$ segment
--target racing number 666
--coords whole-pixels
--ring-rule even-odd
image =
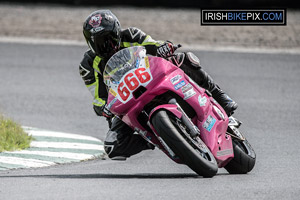
[[[139,85],[147,82],[151,80],[151,76],[150,75],[146,70],[145,68],[138,68],[132,74],[132,72],[127,74],[124,79],[118,86],[118,93],[124,102],[125,101],[127,100],[131,93],[131,91],[135,90]]]

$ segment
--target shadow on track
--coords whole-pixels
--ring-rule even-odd
[[[193,178],[202,178],[202,177],[196,174],[55,174],[53,175],[25,175],[5,176],[0,176],[0,180],[2,178],[50,178],[69,179],[172,179]]]

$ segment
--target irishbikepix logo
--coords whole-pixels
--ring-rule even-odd
[[[201,9],[201,25],[286,25],[286,9]]]

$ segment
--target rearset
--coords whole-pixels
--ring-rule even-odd
[[[242,122],[231,116],[229,118],[229,122],[227,130],[227,134],[234,138],[244,141],[245,139],[245,138],[239,130],[238,128],[239,128],[242,123]]]

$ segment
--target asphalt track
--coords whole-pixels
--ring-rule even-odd
[[[300,159],[299,137],[300,121],[300,55],[278,54],[234,53],[200,51],[195,53],[200,57],[202,65],[212,76],[239,104],[239,108],[235,116],[244,122],[242,130],[254,148],[257,154],[257,163],[252,172],[246,175],[230,175],[222,168],[214,178],[206,179],[198,176],[185,166],[175,164],[158,150],[143,152],[123,162],[104,160],[99,160],[41,168],[0,171],[0,199],[231,199],[299,199],[300,191],[300,177],[299,173]],[[78,65],[86,48],[77,46],[36,45],[24,44],[10,44],[0,43],[0,111],[24,125],[56,131],[61,131],[92,136],[104,139],[107,128],[105,120],[99,118],[94,115],[91,105],[92,98],[78,74]]]

